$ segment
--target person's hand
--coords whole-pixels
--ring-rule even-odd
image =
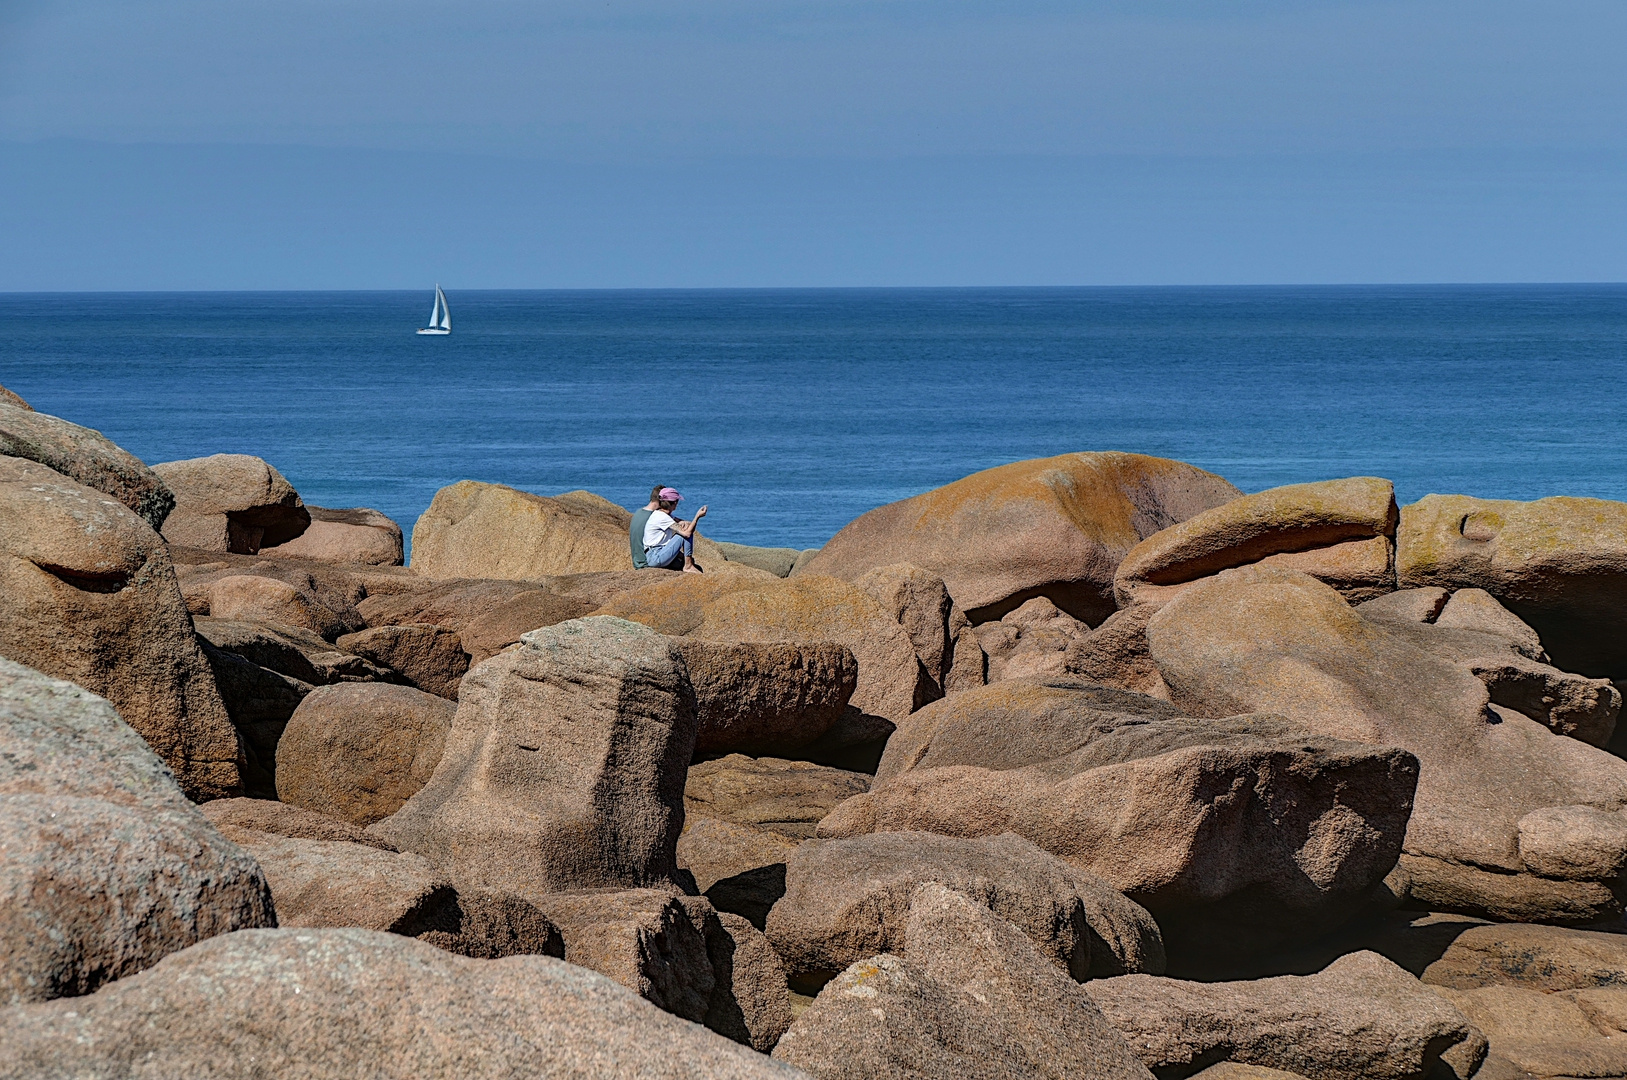
[[[707,515],[708,509],[706,505],[701,506],[696,513],[696,520],[703,518]]]

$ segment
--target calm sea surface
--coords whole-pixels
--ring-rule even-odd
[[[448,292],[456,332],[446,339],[414,335],[430,314],[431,293],[0,294],[0,381],[43,410],[101,430],[149,463],[226,451],[258,454],[275,464],[312,504],[376,507],[410,527],[439,487],[469,477],[547,494],[585,487],[629,506],[643,503],[652,482],[672,483],[686,494],[685,510],[710,503],[709,535],[745,543],[817,546],[862,511],[1006,461],[1078,450],[1122,449],[1181,459],[1222,474],[1246,490],[1359,473],[1393,478],[1404,502],[1434,491],[1527,499],[1562,493],[1627,500],[1627,432],[1621,384],[1627,364],[1627,286],[547,292]]]

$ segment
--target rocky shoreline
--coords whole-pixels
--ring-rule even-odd
[[[1108,451],[1015,462],[862,515],[817,551],[696,542],[704,576],[629,568],[626,510],[588,491],[545,497],[469,480],[442,489],[414,527],[410,568],[400,526],[372,510],[311,507],[267,461],[231,454],[148,466],[97,434],[0,391],[0,1077],[1127,1077],[1177,1080],[1627,1077],[1627,735],[1616,735],[1627,666],[1627,504],[1570,497],[1518,503],[1438,494],[1399,508],[1387,480],[1353,477],[1247,493],[1178,461]]]

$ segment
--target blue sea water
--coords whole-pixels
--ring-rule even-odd
[[[1562,493],[1627,500],[1627,432],[1621,386],[1627,359],[1627,285],[1528,286],[448,292],[456,332],[448,338],[421,337],[431,292],[0,294],[0,381],[43,410],[101,430],[149,463],[226,451],[257,454],[274,463],[314,505],[376,507],[410,527],[439,487],[469,477],[547,494],[584,487],[632,507],[660,480],[683,490],[686,510],[709,503],[708,535],[752,544],[818,546],[861,512],[1003,462],[1080,450],[1122,449],[1182,459],[1224,475],[1245,490],[1352,474],[1390,477],[1404,502],[1434,491],[1526,499]]]

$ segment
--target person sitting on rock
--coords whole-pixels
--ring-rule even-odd
[[[656,494],[657,509],[651,513],[645,525],[643,540],[646,563],[649,568],[677,569],[681,566],[682,572],[699,573],[704,571],[693,560],[693,536],[699,521],[707,515],[707,507],[702,505],[691,522],[675,519],[672,514],[682,496],[672,487],[663,487]]]
[[[631,558],[635,569],[647,568],[647,561],[645,555],[644,531],[651,514],[659,509],[658,495],[665,485],[658,483],[652,487],[649,502],[638,510],[633,512],[629,528],[629,535]]]

